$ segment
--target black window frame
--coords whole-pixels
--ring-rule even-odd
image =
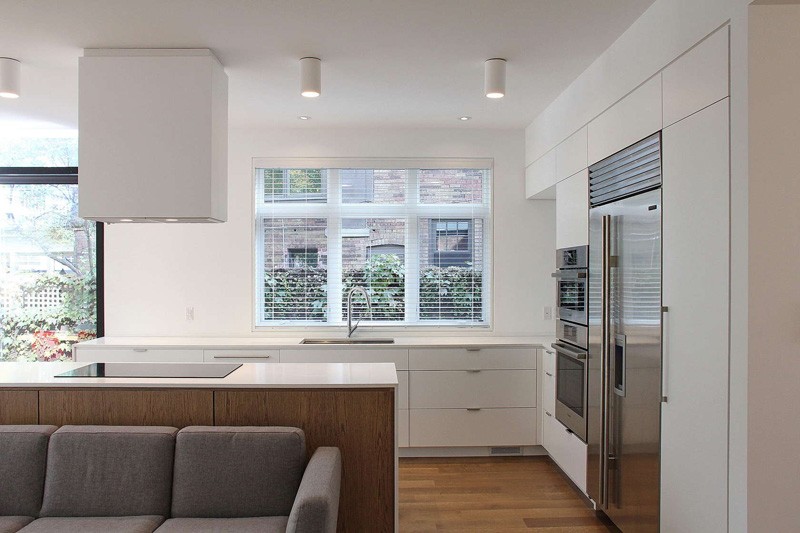
[[[62,184],[71,185],[79,185],[79,167],[71,167],[0,167],[0,185],[58,185]],[[105,332],[104,309],[104,224],[96,221],[96,255],[95,259],[96,273],[96,322],[97,338],[103,337]]]
[[[432,218],[430,221],[429,251],[432,265],[439,267],[465,267],[473,261],[473,257],[474,247],[473,243],[474,235],[474,220],[462,218]],[[440,251],[438,248],[438,238],[440,231],[437,226],[440,223],[449,223],[447,222],[467,223],[466,237],[467,239],[467,250],[460,250]],[[444,232],[445,236],[452,235],[445,230]],[[459,235],[458,230],[453,235]]]

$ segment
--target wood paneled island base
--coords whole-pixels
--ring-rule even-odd
[[[232,426],[271,425],[300,427],[305,432],[309,456],[320,446],[336,446],[341,450],[343,466],[338,532],[391,532],[395,527],[395,391],[391,388],[287,388],[229,389],[123,388],[49,388],[33,390],[0,390],[0,423],[71,425],[168,425],[180,428],[190,425],[228,425]]]

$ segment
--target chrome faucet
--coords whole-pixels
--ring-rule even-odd
[[[372,312],[370,296],[366,290],[362,286],[357,286],[350,289],[347,296],[347,323],[348,331],[347,338],[350,338],[360,324],[361,318],[359,318],[354,327],[351,320],[352,316],[352,303],[353,295],[356,291],[362,293],[366,299],[367,305],[368,315],[371,321],[372,319]]]

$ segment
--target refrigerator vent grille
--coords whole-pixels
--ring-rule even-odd
[[[590,199],[590,205],[594,207],[649,190],[656,189],[661,186],[661,134],[658,132],[615,154],[589,167]]]

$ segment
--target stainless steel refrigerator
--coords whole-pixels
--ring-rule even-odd
[[[659,531],[659,515],[661,375],[662,362],[661,297],[661,201],[660,134],[656,134],[592,166],[590,172],[589,333],[587,432],[588,455],[587,468],[587,492],[597,505],[624,533]]]

